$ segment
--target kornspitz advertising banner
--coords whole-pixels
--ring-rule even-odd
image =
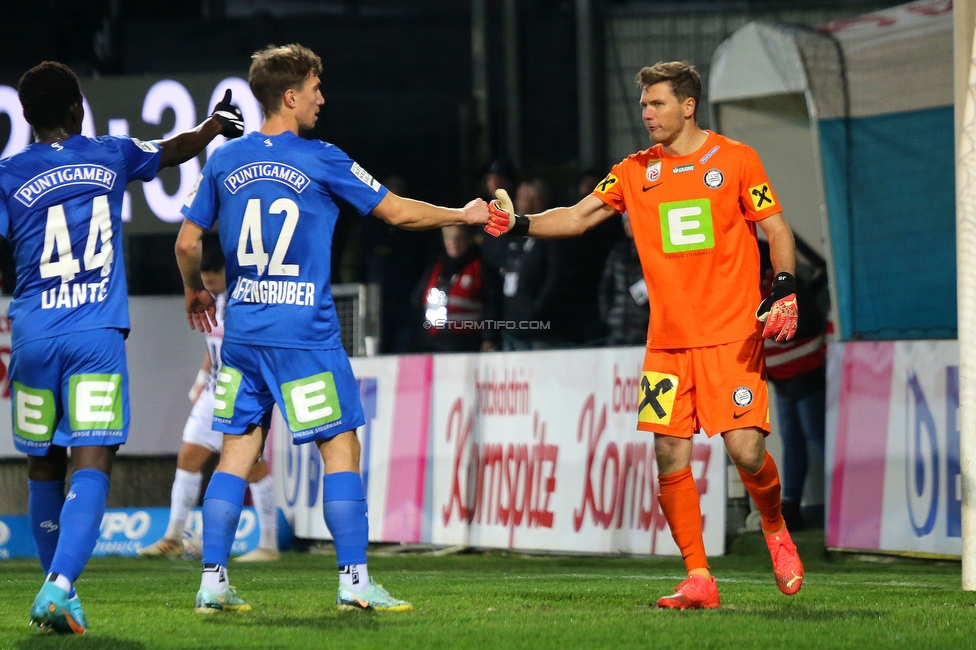
[[[352,359],[368,423],[358,433],[363,446],[362,466],[370,505],[370,539],[374,541],[427,543],[531,550],[678,555],[657,500],[658,487],[652,435],[636,430],[642,348],[609,348],[566,351],[360,358]],[[276,416],[274,427],[274,472],[286,513],[293,518],[296,536],[329,539],[322,515],[320,463],[315,445],[291,446],[283,420]],[[692,467],[701,496],[705,542],[708,554],[723,554],[725,531],[725,454],[721,437],[709,439],[702,433],[695,435]]]

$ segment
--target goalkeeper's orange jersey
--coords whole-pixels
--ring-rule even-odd
[[[599,183],[592,194],[620,212],[628,212],[648,291],[650,312],[647,347],[653,349],[704,347],[761,337],[761,325],[754,316],[760,301],[760,266],[755,222],[782,211],[755,150],[743,144],[710,131],[703,146],[691,154],[671,157],[658,145],[632,155],[613,167],[610,174]]]

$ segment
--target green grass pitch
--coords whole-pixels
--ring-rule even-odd
[[[580,650],[591,648],[736,648],[886,648],[976,648],[976,594],[960,591],[960,564],[905,561],[865,562],[853,557],[825,559],[822,534],[806,533],[795,536],[807,569],[802,592],[787,598],[775,588],[767,551],[758,533],[739,537],[730,555],[712,560],[722,599],[721,610],[702,612],[659,611],[652,605],[682,578],[680,559],[670,558],[531,556],[501,552],[436,557],[408,554],[371,558],[370,570],[395,596],[412,601],[416,609],[406,613],[337,612],[333,606],[337,581],[334,556],[286,553],[281,563],[231,565],[231,581],[254,609],[250,613],[198,616],[191,608],[200,577],[196,561],[94,558],[77,586],[92,628],[83,638],[39,635],[27,625],[28,609],[42,579],[35,561],[0,562],[0,649],[62,648],[134,650],[144,648],[217,649],[270,648],[384,648],[544,648]]]

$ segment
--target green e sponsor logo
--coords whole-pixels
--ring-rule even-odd
[[[326,372],[283,384],[281,390],[286,405],[287,417],[290,429],[295,432],[311,429],[340,419],[342,414],[332,372]]]
[[[222,365],[217,374],[217,382],[214,391],[214,415],[221,418],[232,419],[242,377],[240,371],[226,365]]]
[[[69,408],[72,431],[95,429],[106,430],[119,430],[123,429],[122,406],[122,374],[80,374],[69,377]]]
[[[663,249],[665,253],[673,253],[714,248],[714,232],[709,199],[692,200],[663,203],[659,205]]]
[[[14,418],[14,431],[16,435],[25,439],[40,442],[51,440],[54,434],[55,418],[55,405],[53,391],[29,388],[17,382],[13,382],[14,396],[13,400]]]

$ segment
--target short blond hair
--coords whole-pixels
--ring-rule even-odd
[[[322,71],[321,58],[311,50],[298,44],[290,44],[282,46],[271,45],[253,54],[248,80],[251,91],[260,104],[266,117],[274,116],[279,111],[284,94],[290,89],[299,90],[310,76],[318,76]]]
[[[646,89],[658,83],[669,82],[673,93],[681,103],[689,97],[695,99],[695,117],[701,100],[702,88],[700,75],[692,64],[685,62],[674,61],[676,62],[659,62],[654,65],[642,68],[637,75],[635,81],[642,92]]]

